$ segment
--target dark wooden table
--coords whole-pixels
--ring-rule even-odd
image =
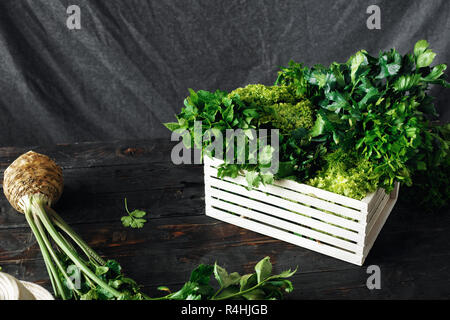
[[[156,296],[156,287],[164,284],[176,290],[188,279],[190,271],[200,263],[212,263],[216,260],[229,271],[250,272],[254,264],[266,255],[270,256],[277,272],[299,265],[298,273],[292,278],[295,290],[286,298],[293,299],[395,299],[450,298],[450,212],[425,213],[414,208],[414,204],[397,203],[366,261],[364,266],[360,267],[215,220],[204,215],[203,167],[196,165],[173,165],[170,160],[171,145],[166,139],[134,142],[86,143],[27,148],[0,148],[0,167],[1,177],[4,170],[17,156],[31,149],[50,156],[63,167],[65,178],[65,191],[56,209],[91,246],[103,256],[118,259],[126,273],[144,286],[144,291]],[[47,273],[37,244],[23,216],[14,211],[1,193],[0,200],[0,267],[19,278],[39,283],[50,289]],[[148,212],[148,221],[142,230],[123,227],[119,218],[125,214],[123,201],[126,196],[130,208],[139,208]],[[366,285],[368,265],[378,265],[381,269],[381,289],[369,290]]]

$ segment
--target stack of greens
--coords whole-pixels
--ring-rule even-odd
[[[181,113],[177,115],[177,122],[165,124],[170,130],[192,135],[190,140],[207,155],[215,156],[209,147],[212,139],[199,140],[194,134],[194,121],[202,121],[202,133],[219,132],[224,136],[227,129],[242,129],[246,134],[247,142],[259,138],[252,135],[250,129],[279,129],[279,149],[271,148],[257,142],[263,158],[269,158],[275,151],[279,156],[280,166],[275,174],[262,169],[267,168],[267,160],[260,158],[256,164],[247,161],[240,165],[226,160],[219,170],[219,176],[236,176],[244,171],[250,187],[272,182],[276,179],[287,178],[356,199],[361,199],[378,188],[383,188],[390,193],[396,181],[411,187],[414,180],[415,191],[430,209],[445,205],[450,195],[448,180],[450,164],[448,149],[450,141],[450,125],[439,125],[432,97],[427,92],[431,84],[450,86],[444,78],[445,63],[430,67],[436,54],[430,50],[427,41],[423,40],[416,43],[413,53],[402,55],[394,49],[379,53],[378,57],[371,56],[364,49],[358,52],[345,63],[333,63],[328,67],[317,65],[310,68],[291,61],[288,67],[281,68],[274,86],[252,84],[228,93],[218,90],[214,92],[190,90],[190,96],[186,98]],[[248,161],[253,156],[248,151],[236,148],[235,159],[243,155]],[[224,151],[229,147],[229,142],[224,140]]]

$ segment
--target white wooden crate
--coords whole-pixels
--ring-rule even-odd
[[[357,200],[293,181],[289,180],[277,180],[274,184],[248,190],[246,178],[242,176],[235,178],[228,177],[221,179],[217,178],[217,167],[224,162],[204,156],[205,192],[206,215],[244,228],[358,265],[362,265],[366,257],[398,198],[399,186],[398,182],[391,194],[386,194],[382,188],[361,200]]]

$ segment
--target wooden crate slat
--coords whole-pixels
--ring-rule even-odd
[[[380,199],[384,194],[384,190],[383,190],[379,188],[378,190],[373,193],[372,194],[372,198],[370,202],[368,204],[368,211],[367,211],[369,215],[374,212],[375,209],[376,211],[376,207],[380,200]],[[364,200],[363,198],[362,202]]]
[[[330,243],[337,247],[345,249],[353,252],[362,254],[363,250],[363,247],[351,242],[343,240],[342,239],[309,229],[287,221],[272,217],[268,215],[264,214],[226,202],[212,198],[209,204],[214,207],[240,215],[242,219],[249,218],[271,226],[275,228],[293,232],[325,243]]]
[[[286,198],[290,200],[313,206],[318,209],[329,211],[355,220],[362,220],[366,217],[364,213],[332,203],[332,202],[327,201],[287,189],[272,185],[261,185],[255,190]],[[223,180],[238,184],[245,188],[247,188],[248,183],[244,177],[240,176],[235,178],[225,177],[220,179]],[[205,174],[213,177],[217,177],[217,169],[211,168],[205,168]]]
[[[367,211],[368,205],[371,199],[371,194],[366,199],[362,199],[366,201],[361,201],[357,200],[341,195],[300,183],[290,180],[285,179],[281,180],[274,181],[274,185],[275,185],[298,192],[305,194],[313,194],[317,197],[323,199],[353,208],[362,211]],[[214,158],[205,157],[204,159],[205,167],[216,168],[225,162]]]
[[[381,212],[378,218],[372,228],[370,232],[366,236],[365,244],[364,249],[364,258],[366,257],[373,245],[378,235],[385,223],[387,219],[397,200],[397,198],[390,198]]]
[[[245,203],[246,207],[257,210],[270,213],[272,215],[300,224],[309,226],[315,229],[323,230],[327,229],[331,233],[335,235],[352,241],[361,242],[364,240],[364,233],[359,233],[347,230],[306,216],[278,207],[258,201],[243,197],[221,190],[211,188],[209,190],[211,197],[215,197],[236,203]]]
[[[369,234],[373,226],[379,217],[380,215],[387,203],[390,199],[389,195],[385,194],[381,201],[380,201],[379,205],[375,211],[372,217],[368,220],[366,228],[366,234]]]
[[[208,206],[206,209],[206,215],[231,224],[274,238],[300,246],[304,248],[337,258],[341,260],[360,265],[362,259],[362,255],[358,255],[339,249],[324,244],[320,244],[314,241],[281,231],[275,228],[258,223],[253,221],[228,214],[225,214],[221,211]]]
[[[293,191],[298,192],[305,194],[313,194],[318,198],[333,202],[353,208],[359,211],[367,211],[368,205],[371,199],[371,195],[360,201],[348,197],[324,190],[304,184],[299,183],[292,180],[285,179],[274,181],[274,184],[283,188],[290,189]],[[205,168],[210,167],[215,169],[219,166],[225,162],[214,158],[205,157],[204,160]]]
[[[298,192],[305,194],[309,194],[313,195],[318,198],[327,200],[328,202],[332,202],[347,207],[355,209],[359,212],[363,212],[367,211],[367,204],[357,200],[341,195],[331,192],[314,187],[291,180],[283,179],[285,180],[275,180],[273,184],[293,191]]]
[[[365,229],[362,225],[355,222],[339,216],[321,211],[304,205],[287,200],[271,195],[262,193],[254,189],[249,191],[245,187],[215,178],[207,177],[208,181],[210,185],[218,188],[227,190],[243,196],[259,200],[267,203],[271,203],[280,207],[307,215],[325,222],[340,226],[340,227],[345,228],[359,232],[363,232]]]

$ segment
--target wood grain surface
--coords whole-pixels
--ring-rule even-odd
[[[360,267],[212,219],[204,215],[204,196],[203,169],[201,165],[173,165],[170,160],[171,143],[157,139],[149,141],[133,141],[102,143],[86,143],[24,148],[0,148],[0,178],[8,165],[21,154],[29,150],[47,154],[63,167],[65,186],[63,196],[55,208],[66,221],[103,257],[118,259],[127,275],[135,279],[151,295],[157,296],[156,286],[164,285],[177,290],[189,277],[190,271],[200,263],[219,263],[229,271],[250,272],[255,263],[265,256],[270,256],[276,272],[299,265],[299,271],[292,278],[295,290],[286,299],[444,299],[450,297],[450,212],[423,213],[412,204],[403,203],[400,198],[379,236],[364,265]],[[14,211],[1,193],[0,199],[0,265],[4,271],[24,280],[36,282],[50,289],[50,284],[38,246],[23,216]],[[123,200],[126,196],[130,208],[148,211],[148,221],[142,229],[123,228],[120,219],[125,213]],[[368,265],[378,265],[381,270],[381,290],[369,290],[366,285]]]

